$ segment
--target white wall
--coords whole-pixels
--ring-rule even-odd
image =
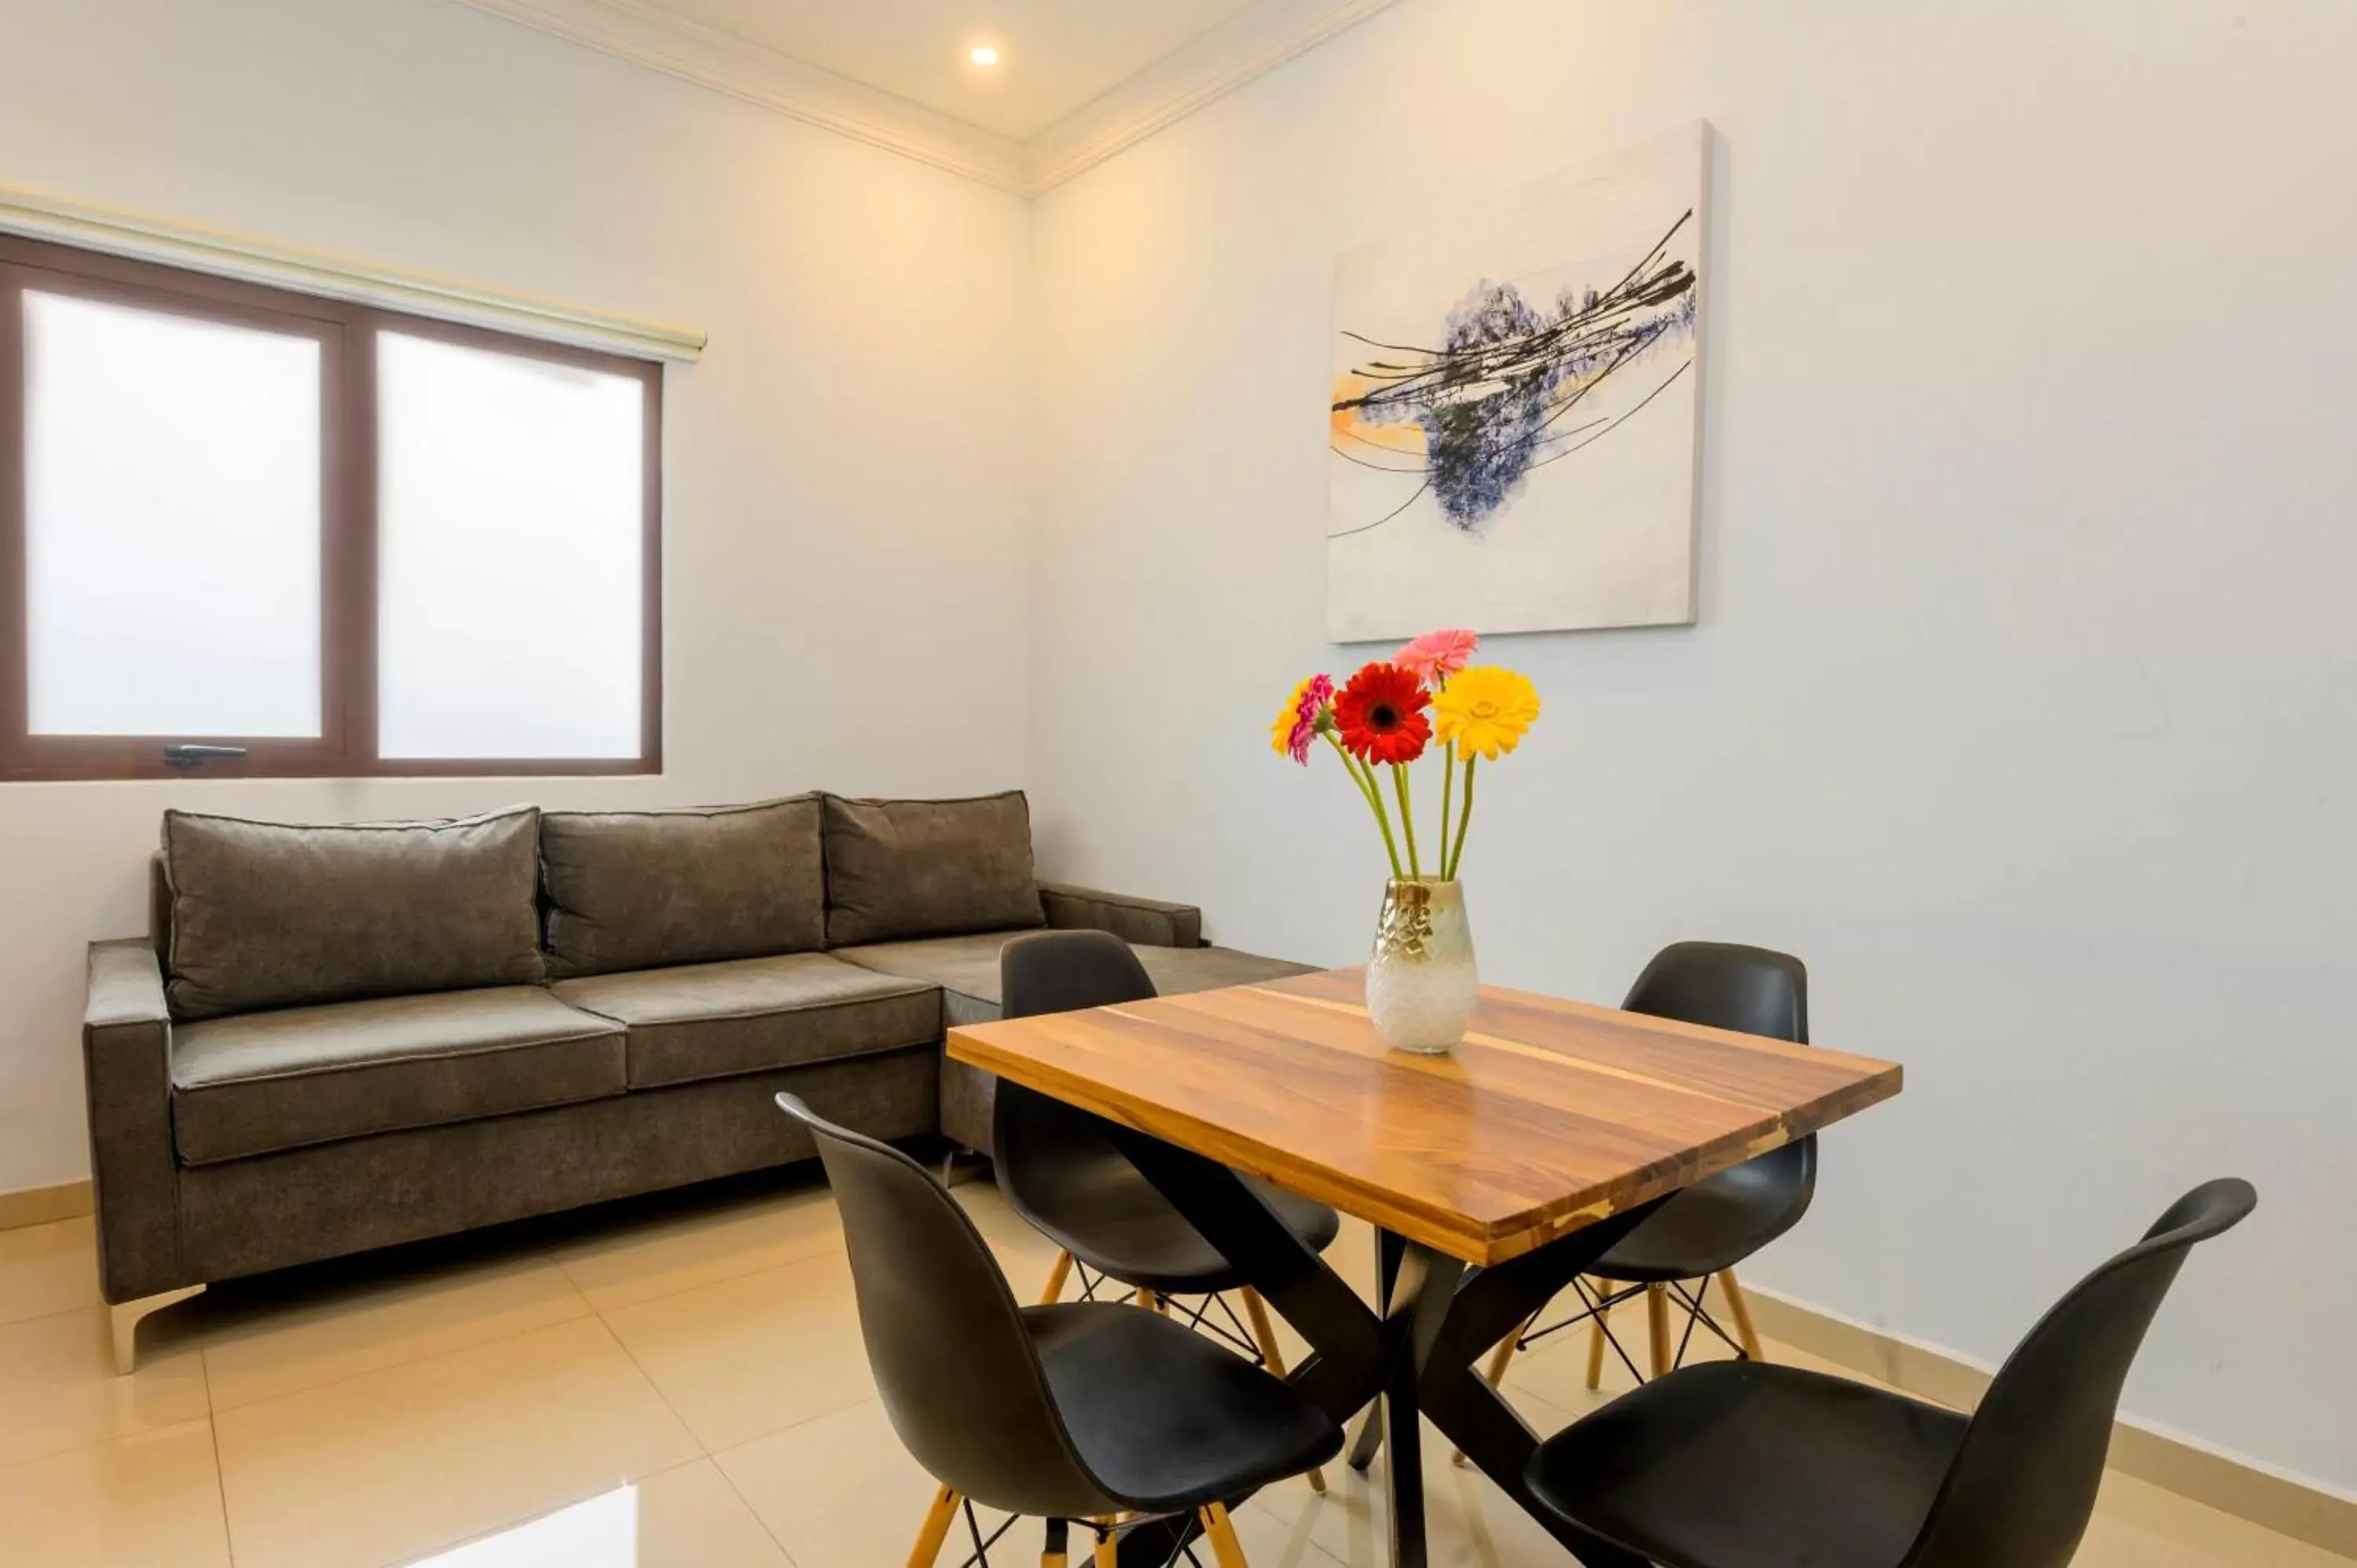
[[[524,799],[554,805],[729,800],[815,787],[919,793],[990,789],[1019,782],[1023,756],[1022,370],[1028,217],[1016,199],[439,0],[0,0],[0,180],[706,328],[713,342],[702,364],[670,371],[667,393],[666,774],[638,780],[0,785],[0,1191],[77,1178],[87,1172],[78,1036],[86,940],[144,931],[143,865],[166,805],[316,820],[457,811]]]
[[[1202,902],[1222,940],[1321,961],[1361,953],[1380,886],[1372,832],[1333,768],[1302,778],[1268,754],[1265,722],[1294,679],[1374,654],[1320,642],[1330,269],[1335,252],[1698,116],[1719,130],[1700,625],[1693,629],[1505,639],[1490,650],[1539,681],[1548,710],[1523,754],[1490,774],[1465,869],[1486,973],[1499,981],[1612,1000],[1658,944],[1684,936],[1757,941],[1806,956],[1821,1042],[1904,1059],[1908,1093],[1828,1137],[1817,1211],[1751,1272],[1760,1284],[1990,1359],[2054,1296],[2200,1177],[2245,1174],[2264,1195],[2255,1220],[2192,1262],[2130,1385],[2131,1411],[2266,1462],[2357,1488],[2349,1336],[2357,897],[2352,896],[2356,446],[2350,438],[2357,10],[2329,0],[1997,0],[1940,7],[1868,0],[1413,0],[1039,200],[1034,237],[1044,446],[1036,553],[1030,778],[1054,871]]]

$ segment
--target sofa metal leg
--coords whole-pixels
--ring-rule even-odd
[[[140,1321],[152,1313],[199,1294],[207,1288],[202,1283],[156,1294],[120,1304],[109,1304],[111,1338],[117,1376],[130,1376],[136,1366],[136,1331]]]

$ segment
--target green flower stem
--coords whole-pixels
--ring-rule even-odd
[[[1451,793],[1456,771],[1453,749],[1443,743],[1444,781],[1439,818],[1439,841],[1437,858],[1444,880],[1449,876]]]
[[[1475,766],[1479,759],[1478,756],[1468,756],[1465,760],[1465,788],[1452,863],[1443,870],[1445,877],[1451,880],[1456,879],[1474,805],[1475,790]]]
[[[1405,838],[1411,875],[1421,878],[1421,868],[1414,826],[1408,768],[1405,764],[1394,763],[1392,767],[1394,788],[1400,805],[1403,831]]]
[[[1342,746],[1335,734],[1331,730],[1320,732],[1337,752],[1348,774],[1374,815],[1383,836],[1393,875],[1396,880],[1401,875],[1400,863],[1388,818],[1380,795],[1370,776],[1361,771],[1361,766]]]

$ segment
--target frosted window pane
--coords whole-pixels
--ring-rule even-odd
[[[24,293],[28,726],[32,734],[178,736],[315,736],[320,734],[320,346],[313,339],[31,290]]]
[[[631,758],[640,751],[643,384],[637,379],[388,332],[379,337],[380,474],[380,751],[389,758]]]

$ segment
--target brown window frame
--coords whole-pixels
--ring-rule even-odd
[[[640,775],[662,772],[662,366],[654,362],[38,241],[0,235],[0,780],[99,780],[170,779]],[[24,293],[27,287],[312,338],[321,344],[321,734],[314,739],[181,734],[145,737],[29,735],[29,612],[26,567]],[[378,755],[376,334],[386,330],[632,377],[644,385],[640,747],[635,758],[383,758]],[[210,759],[193,768],[166,761],[167,746],[242,746],[244,757]]]

